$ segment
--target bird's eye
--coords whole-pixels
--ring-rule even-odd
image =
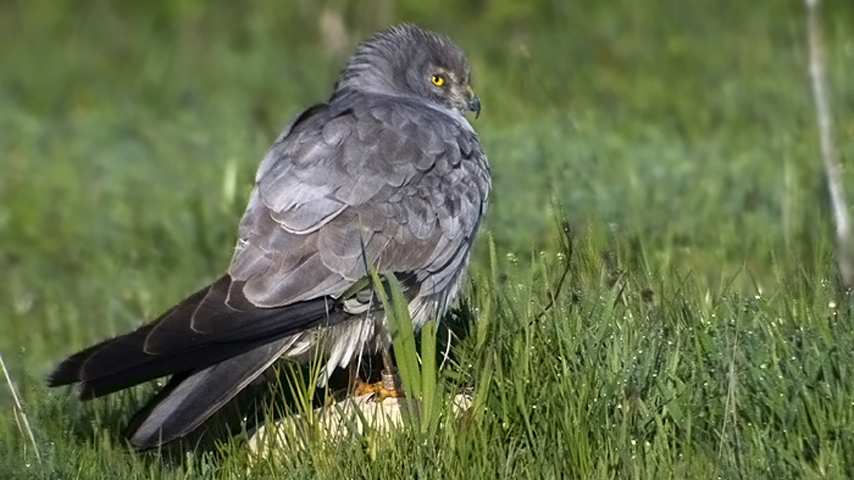
[[[435,85],[441,87],[445,82],[445,78],[439,75],[433,75],[431,78],[431,82]]]

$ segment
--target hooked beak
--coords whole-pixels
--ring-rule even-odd
[[[481,105],[479,100],[471,86],[466,87],[468,93],[470,97],[468,104],[468,110],[474,112],[475,112],[476,118],[478,118],[481,110]]]

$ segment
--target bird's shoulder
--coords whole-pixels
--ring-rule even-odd
[[[448,115],[421,108],[413,102],[376,97],[342,99],[309,109],[297,118],[268,153],[262,165],[245,214],[239,227],[239,240],[230,272],[234,278],[246,281],[245,295],[258,305],[279,305],[337,292],[364,274],[364,257],[383,269],[397,272],[414,271],[420,266],[443,265],[464,252],[484,210],[490,185],[483,155],[475,135]]]
[[[260,166],[256,180],[258,192],[265,205],[274,211],[293,210],[294,206],[317,202],[322,204],[322,210],[328,214],[343,206],[356,206],[369,200],[386,186],[400,188],[433,169],[443,173],[458,167],[462,161],[482,154],[477,138],[472,130],[447,113],[423,105],[411,99],[387,97],[380,95],[354,95],[332,99],[330,103],[312,107],[301,114],[285,131],[269,151]]]
[[[356,149],[347,153],[352,156],[365,156],[377,161],[398,161],[403,157],[399,151],[382,148],[392,146],[394,141],[421,147],[421,153],[426,157],[450,150],[460,149],[463,155],[469,155],[478,140],[470,124],[459,112],[413,97],[352,91],[334,95],[329,103],[311,107],[298,116],[279,138],[273,148],[280,146],[286,151],[297,153],[302,145],[316,146],[322,140],[322,145],[332,149]],[[379,150],[365,149],[364,146],[377,146]]]

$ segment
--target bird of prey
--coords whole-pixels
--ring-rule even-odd
[[[477,230],[486,211],[491,183],[488,163],[477,135],[463,114],[470,111],[480,114],[480,103],[471,86],[470,67],[466,55],[445,36],[407,24],[382,30],[359,46],[341,71],[330,100],[303,111],[282,133],[261,162],[246,212],[239,225],[239,237],[228,273],[138,329],[87,348],[63,361],[48,378],[51,386],[80,383],[80,399],[91,399],[171,374],[170,381],[137,416],[127,432],[131,444],[142,449],[157,446],[190,433],[282,356],[306,362],[321,345],[327,373],[365,355],[387,350],[391,339],[386,319],[367,282],[368,265],[394,275],[403,286],[414,330],[445,312],[458,293]]]

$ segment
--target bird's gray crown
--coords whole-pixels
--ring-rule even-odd
[[[470,67],[464,53],[448,38],[443,35],[422,29],[412,24],[402,24],[379,32],[359,46],[340,74],[334,97],[347,91],[354,90],[369,93],[427,99],[457,109],[461,108],[451,98],[451,93],[443,95],[431,87],[429,81],[436,72],[441,72],[455,88],[455,94],[464,92],[470,81]]]

